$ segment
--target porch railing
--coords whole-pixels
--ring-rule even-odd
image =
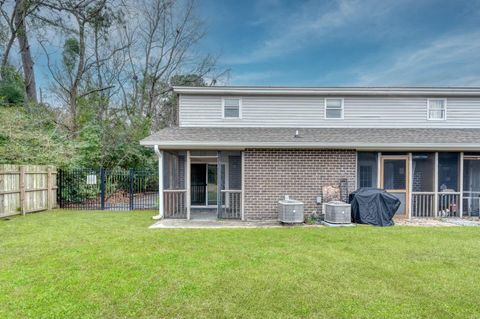
[[[180,190],[176,189],[170,190],[166,189],[168,190],[164,190],[164,214],[166,218],[187,218],[187,213],[186,196],[187,190],[182,189]]]
[[[443,192],[445,193],[440,192],[438,195],[438,199],[439,203],[438,208],[438,217],[456,217],[460,216],[459,206],[460,200],[460,192]]]
[[[241,219],[242,199],[242,190],[222,190],[222,194],[224,198],[224,205],[223,205],[218,218],[231,219]]]
[[[412,192],[412,217],[435,217],[435,192]]]
[[[463,196],[463,202],[464,200],[463,208],[464,210],[463,215],[470,216],[480,216],[480,192],[476,191],[464,191]]]
[[[460,193],[456,192],[438,192],[438,206],[436,206],[435,201],[435,192],[412,192],[412,217],[456,217],[460,216]]]
[[[206,185],[202,184],[204,185],[191,185],[191,197],[192,203],[201,204],[199,205],[205,204],[206,198]]]

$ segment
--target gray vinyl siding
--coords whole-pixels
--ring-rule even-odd
[[[344,99],[344,119],[324,119],[324,97],[314,96],[238,96],[242,101],[242,119],[222,119],[222,96],[210,95],[181,95],[179,114],[180,126],[185,127],[323,127],[401,127],[462,128],[480,128],[480,98],[454,97],[447,99],[447,120],[441,121],[435,121],[427,120],[427,97],[366,97],[362,96],[354,97],[337,96]]]

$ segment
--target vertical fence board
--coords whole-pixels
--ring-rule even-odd
[[[25,213],[34,212],[56,207],[56,169],[51,166],[23,165],[16,165],[2,164],[0,167],[0,218]]]

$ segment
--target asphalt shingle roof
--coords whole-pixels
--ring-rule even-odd
[[[296,148],[306,147],[311,148],[370,148],[421,147],[427,149],[435,147],[462,148],[480,148],[480,129],[449,129],[427,128],[320,128],[298,128],[299,136],[295,137],[296,128],[232,128],[220,127],[216,128],[190,127],[177,127],[175,128],[166,128],[140,141],[142,145],[158,145],[165,148],[177,148],[187,146],[198,147],[210,147],[277,148],[281,147]]]

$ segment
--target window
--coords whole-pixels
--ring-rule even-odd
[[[241,99],[237,98],[224,98],[223,101],[223,117],[227,119],[236,118],[241,118]]]
[[[343,119],[343,106],[344,104],[343,99],[339,98],[327,98],[329,99],[325,99],[325,118],[328,119]]]
[[[427,106],[428,120],[445,120],[446,118],[446,99],[428,99],[427,104]]]

